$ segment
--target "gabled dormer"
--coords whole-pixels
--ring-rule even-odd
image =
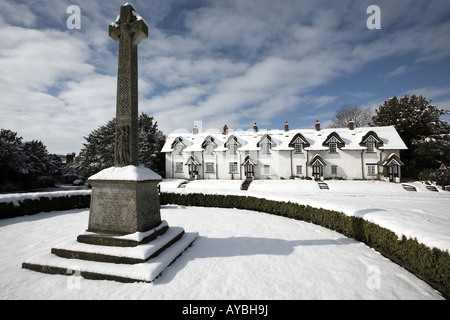
[[[208,155],[212,155],[214,150],[214,149],[218,147],[217,143],[216,143],[214,138],[215,137],[209,136],[205,138],[202,144],[202,148],[205,150],[205,154]]]
[[[384,145],[383,140],[379,138],[377,134],[373,131],[370,131],[365,135],[364,136],[359,144],[362,146],[366,147],[367,152],[374,152],[376,147],[377,148],[378,148]]]
[[[176,138],[175,138],[171,146],[172,149],[175,154],[180,155],[181,155],[183,151],[187,146],[184,142],[182,137],[178,137]]]
[[[329,134],[325,140],[322,145],[328,147],[331,154],[337,152],[337,149],[339,148],[345,147],[345,143],[339,135],[338,133],[334,132],[333,132]]]
[[[270,154],[270,150],[274,147],[276,147],[276,145],[269,134],[264,134],[261,138],[257,144],[257,148],[261,148],[263,154]]]
[[[310,147],[310,143],[309,142],[301,133],[297,133],[292,139],[289,144],[288,146],[292,148],[294,148],[294,152],[297,153],[302,153],[305,147]]]
[[[237,154],[237,149],[241,147],[242,147],[242,145],[239,141],[237,137],[233,135],[231,135],[225,143],[223,147],[228,149],[228,153],[233,154]]]

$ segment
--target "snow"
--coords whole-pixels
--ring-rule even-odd
[[[172,226],[181,226],[188,232],[197,232],[201,234],[190,247],[152,283],[135,283],[125,284],[112,281],[89,280],[76,276],[50,275],[22,269],[20,264],[35,254],[47,254],[47,259],[54,259],[49,252],[56,242],[73,240],[87,226],[89,210],[76,210],[38,214],[33,216],[12,218],[0,221],[0,286],[0,299],[442,299],[441,295],[424,282],[363,244],[321,227],[312,224],[257,212],[231,209],[163,206],[161,210],[162,218]],[[79,270],[86,262],[74,260],[70,270]],[[126,274],[130,272],[129,266],[118,265],[116,269]]]
[[[158,180],[162,180],[162,177],[150,169],[140,166],[136,166],[130,165],[123,167],[111,167],[103,170],[98,173],[92,176],[87,180],[105,180],[130,181],[139,181]]]
[[[125,284],[109,281],[88,280],[80,277],[44,274],[20,268],[22,263],[34,256],[45,255],[50,259],[50,248],[77,245],[73,240],[87,229],[89,210],[74,210],[41,214],[0,220],[0,299],[442,299],[441,295],[424,282],[364,244],[316,225],[258,212],[232,209],[187,207],[168,205],[161,208],[161,216],[170,226],[181,227],[189,234],[198,232],[199,236],[189,248],[153,282]],[[331,189],[322,191],[314,181],[302,180],[263,180],[253,181],[248,191],[239,190],[241,181],[199,180],[188,183],[185,188],[177,188],[185,179],[163,180],[160,184],[162,192],[235,194],[284,201],[290,201],[339,211],[366,219],[407,237],[413,237],[428,246],[448,250],[450,246],[450,192],[429,192],[422,183],[408,183],[416,187],[417,192],[408,192],[399,184],[377,181],[325,181]],[[143,266],[132,270],[120,265],[118,273],[145,272],[152,275],[159,271],[142,271]],[[85,262],[73,260],[72,270],[79,270]],[[16,199],[29,197],[23,194],[0,196],[0,202],[7,196]],[[145,252],[136,249],[135,255],[142,256]],[[132,238],[140,237],[133,233]]]
[[[238,180],[198,180],[188,183],[185,188],[174,189],[175,184],[183,180],[164,180],[161,184],[161,191],[168,192],[187,193],[226,194],[259,197],[271,200],[293,202],[314,207],[338,211],[351,216],[357,216],[379,225],[396,233],[400,239],[403,235],[409,238],[414,238],[431,248],[435,247],[444,250],[450,251],[450,192],[433,192],[426,189],[424,184],[417,182],[407,184],[416,187],[417,192],[406,191],[401,184],[379,181],[345,181],[331,180],[323,181],[329,186],[329,190],[321,190],[316,182],[312,180],[256,180],[251,183],[248,191],[242,191],[237,186],[234,190],[231,186],[236,185]],[[165,187],[166,183],[170,184],[171,188]]]

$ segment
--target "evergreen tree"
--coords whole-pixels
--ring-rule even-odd
[[[54,183],[54,177],[60,174],[61,166],[61,159],[55,155],[49,154],[45,145],[40,141],[35,140],[23,143],[22,138],[17,136],[17,133],[5,129],[1,129],[0,134],[0,190],[6,191],[13,190],[29,189],[39,187],[52,186]],[[48,177],[43,180],[42,177]]]
[[[86,137],[85,136],[86,143],[72,166],[72,170],[83,176],[88,177],[100,171],[109,167],[114,166],[115,146],[115,128],[116,122],[115,118],[104,125],[95,130]],[[157,122],[153,123],[153,118],[143,113],[139,116],[139,163],[161,174],[164,172],[164,155],[160,151],[165,142],[165,137],[162,132],[158,129]]]
[[[409,150],[402,151],[402,160],[405,164],[405,175],[415,179],[420,172],[426,168],[432,169],[437,167],[440,161],[450,161],[450,156],[449,145],[450,125],[446,122],[439,119],[445,112],[433,105],[423,97],[414,95],[410,96],[407,95],[400,99],[394,97],[387,100],[380,106],[372,120],[375,126],[394,126],[405,143]]]

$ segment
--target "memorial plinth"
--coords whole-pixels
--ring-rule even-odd
[[[147,231],[158,226],[161,222],[159,197],[157,185],[163,179],[151,170],[143,167],[127,166],[125,167],[113,167],[102,171],[88,179],[88,183],[92,186],[92,192],[88,231],[100,233],[125,234]]]

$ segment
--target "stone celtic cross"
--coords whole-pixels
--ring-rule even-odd
[[[146,23],[136,12],[134,8],[131,4],[127,3],[121,7],[120,14],[116,21],[109,26],[109,36],[119,43],[117,89],[115,148],[115,166],[120,167],[130,165],[137,166],[139,162],[138,155],[138,76],[137,47],[141,40],[148,37],[148,27]]]

